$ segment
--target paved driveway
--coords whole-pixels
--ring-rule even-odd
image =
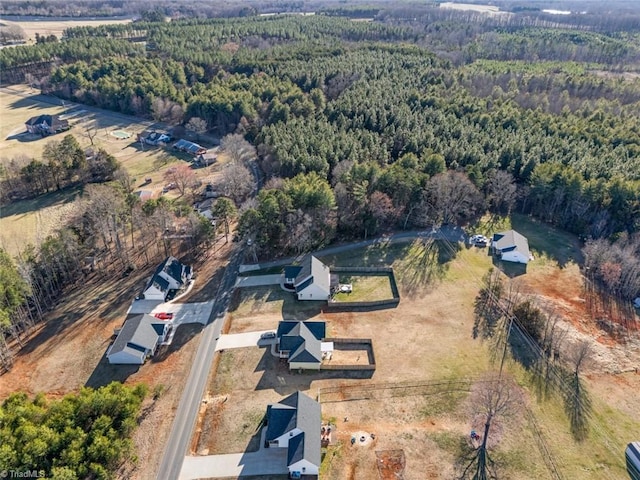
[[[253,347],[260,345],[268,345],[275,342],[275,338],[271,339],[265,339],[261,341],[260,340],[261,335],[266,332],[275,331],[273,330],[267,330],[265,331],[257,331],[244,333],[223,335],[220,336],[217,342],[216,351],[226,349]]]
[[[199,323],[206,325],[212,310],[214,301],[194,303],[163,303],[159,301],[147,300],[138,300],[133,302],[128,314],[132,314],[147,313],[152,315],[156,313],[165,312],[174,314],[172,324],[176,327],[182,324],[193,323]]]
[[[265,440],[261,440],[261,449],[256,452],[201,456],[185,456],[179,478],[181,480],[187,480],[216,477],[232,477],[287,474],[288,470],[286,465],[287,453],[287,448],[266,448],[262,447]],[[267,429],[262,430],[261,438],[263,439]]]
[[[254,287],[259,286],[278,285],[282,282],[283,278],[283,274],[274,274],[270,275],[262,275],[250,276],[238,277],[236,281],[236,287]]]

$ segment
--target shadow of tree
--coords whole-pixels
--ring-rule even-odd
[[[454,259],[461,247],[459,243],[454,244],[430,238],[415,241],[411,244],[406,255],[398,268],[398,275],[401,284],[408,295],[412,295],[443,278],[448,268],[448,262]]]
[[[564,394],[564,408],[570,422],[570,430],[575,440],[579,442],[584,440],[588,437],[589,429],[589,418],[592,408],[592,402],[589,394],[578,375],[572,372],[566,372],[563,382],[566,387]]]

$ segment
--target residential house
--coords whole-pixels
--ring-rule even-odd
[[[211,152],[207,152],[198,155],[194,161],[194,165],[199,167],[203,166],[205,167],[211,165],[217,161],[217,155]]]
[[[155,146],[160,145],[164,145],[172,141],[172,137],[170,135],[163,133],[154,131],[149,133],[146,137],[141,138],[141,141],[149,145]]]
[[[189,140],[180,139],[173,145],[174,149],[185,152],[189,153],[195,156],[204,154],[208,151],[205,148],[193,142],[187,141]]]
[[[285,281],[285,285],[295,289],[298,300],[329,300],[331,293],[331,277],[329,267],[312,255],[305,257],[301,266],[287,266],[284,271]]]
[[[148,356],[152,356],[155,352],[157,347],[167,336],[170,326],[170,322],[160,320],[148,314],[137,314],[128,317],[113,343],[107,353],[107,357],[110,364],[143,364]]]
[[[265,447],[287,448],[287,466],[291,478],[299,478],[303,475],[308,476],[318,475],[321,459],[321,409],[320,404],[298,390],[278,403],[267,406],[266,423]]]
[[[530,252],[527,238],[513,230],[493,234],[491,246],[493,252],[505,261],[527,264],[532,258],[532,256]]]
[[[192,271],[191,267],[183,264],[175,258],[170,256],[162,263],[158,267],[144,289],[143,296],[145,300],[155,300],[166,301],[168,293],[172,290],[178,290],[188,284],[192,277]]]
[[[324,353],[333,350],[333,344],[329,342],[322,342],[326,335],[326,326],[325,322],[313,322],[283,321],[279,323],[276,335],[278,348],[281,358],[288,358],[289,369],[319,370],[321,365]]]
[[[33,134],[46,135],[52,134],[67,130],[70,128],[68,120],[62,120],[56,115],[41,115],[30,118],[26,123],[26,127],[28,132]]]

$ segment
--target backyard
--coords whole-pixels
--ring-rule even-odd
[[[470,382],[491,368],[492,360],[500,357],[494,344],[473,339],[473,304],[482,282],[482,277],[493,265],[486,249],[422,241],[394,244],[384,243],[320,259],[332,266],[393,266],[402,300],[397,308],[370,312],[329,313],[320,306],[299,302],[277,288],[249,288],[238,291],[229,319],[231,332],[274,329],[283,317],[327,321],[327,337],[371,338],[375,347],[376,372],[370,377],[328,374],[336,372],[293,373],[261,349],[250,348],[224,352],[210,386],[211,396],[225,395],[225,405],[206,414],[215,418],[215,438],[233,438],[233,448],[205,441],[199,449],[223,454],[252,448],[260,415],[268,405],[299,388],[315,398],[320,393],[323,419],[336,424],[336,435],[325,456],[321,470],[327,478],[378,479],[376,451],[403,451],[405,479],[451,478],[455,463],[469,453],[467,439],[473,426],[468,413],[468,391],[427,391],[403,388],[406,383]],[[507,422],[500,427],[500,441],[491,454],[506,479],[550,478],[543,453],[546,447],[564,478],[625,478],[623,447],[640,431],[640,406],[631,400],[640,386],[640,376],[632,372],[622,373],[640,357],[640,349],[636,340],[623,346],[611,344],[602,331],[592,338],[597,359],[583,376],[593,404],[588,438],[580,443],[574,440],[561,394],[542,399],[536,397],[529,373],[508,357],[504,368],[524,390],[529,413],[516,422]],[[512,224],[523,232],[542,231],[529,239],[536,260],[528,265],[526,273],[512,280],[523,295],[535,297],[560,313],[569,338],[579,338],[587,332],[597,333],[580,302],[581,278],[576,260],[580,259],[577,240],[524,217],[516,217]],[[325,396],[324,391],[362,386],[364,394],[347,402],[345,392]],[[362,432],[375,434],[375,440],[351,446],[351,437],[360,438]],[[350,278],[353,288],[353,297],[359,283]],[[424,268],[432,268],[436,274],[424,274]],[[500,228],[509,228],[504,221]]]

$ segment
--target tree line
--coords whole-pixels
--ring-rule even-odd
[[[134,457],[131,435],[137,425],[142,403],[147,394],[147,386],[140,384],[134,387],[128,387],[116,382],[95,390],[83,387],[78,394],[69,394],[58,400],[47,400],[43,393],[30,398],[23,392],[12,393],[0,406],[0,469],[4,471],[31,472],[36,471],[39,476],[59,480],[82,478],[95,478],[104,479],[115,478],[115,472],[122,463]]]

